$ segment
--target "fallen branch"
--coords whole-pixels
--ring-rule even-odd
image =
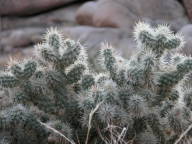
[[[74,142],[68,138],[60,132],[59,131],[44,123],[40,121],[39,120],[40,124],[41,124],[50,130],[62,137],[72,144],[75,144],[75,142]]]
[[[174,144],[178,144],[182,139],[192,128],[192,123],[180,136],[176,141]]]
[[[87,133],[86,140],[85,144],[88,144],[88,139],[91,127],[91,124],[92,118],[94,114],[98,109],[103,102],[101,102],[97,104],[95,108],[95,109],[92,110],[89,115],[88,129]]]

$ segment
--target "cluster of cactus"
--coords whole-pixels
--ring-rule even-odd
[[[175,34],[165,25],[159,25],[155,29],[144,23],[138,23],[135,28],[134,36],[138,45],[139,51],[129,59],[125,59],[118,55],[112,47],[106,44],[103,45],[100,51],[99,62],[103,69],[98,73],[94,72],[89,66],[85,50],[80,43],[69,39],[64,39],[60,33],[56,30],[52,29],[47,33],[43,43],[36,46],[36,57],[19,62],[12,62],[5,71],[0,73],[0,86],[6,92],[6,96],[11,98],[10,104],[1,107],[0,118],[0,143],[5,144],[48,144],[64,143],[107,144],[120,144],[124,143],[143,144],[173,144],[180,138],[180,143],[184,143],[192,137],[192,130],[188,130],[184,137],[180,137],[192,123],[192,87],[191,82],[192,58],[175,53],[177,49],[182,47],[184,43],[181,35]]]

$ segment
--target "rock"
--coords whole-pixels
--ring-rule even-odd
[[[75,1],[76,0],[0,0],[0,15],[17,15],[21,16],[26,15],[30,15],[42,12],[42,11],[46,11],[54,8],[63,6]]]
[[[107,1],[89,2],[85,3],[77,12],[76,19],[79,24],[92,25],[98,27],[119,27],[124,28],[131,29],[132,25],[138,20],[136,16],[132,13],[125,7],[117,2],[111,1],[105,0]]]
[[[192,1],[190,0],[182,0],[187,12],[190,19],[191,21],[192,19]]]
[[[42,34],[46,31],[45,30],[44,28],[25,28],[23,29],[19,29],[15,30],[5,31],[0,33],[0,48],[1,53],[8,53],[13,52],[13,51],[18,49],[19,48],[27,47],[39,42],[41,39]]]
[[[189,24],[187,25],[182,28],[181,29],[179,32],[179,33],[183,34],[185,42],[185,46],[180,50],[179,51],[184,54],[188,56],[192,56],[192,24]]]
[[[100,0],[96,2],[88,2],[83,5],[77,12],[76,17],[77,23],[82,24],[91,25],[99,27],[115,27],[124,28],[128,30],[131,30],[133,25],[139,20],[147,20],[151,21],[156,24],[163,23],[167,23],[171,25],[175,30],[179,30],[182,26],[188,23],[189,23],[188,19],[183,8],[179,3],[178,1],[174,0]]]
[[[14,51],[11,53],[5,54],[1,54],[0,59],[0,70],[8,64],[11,59],[21,60],[25,58],[29,58],[34,56],[34,47],[32,46],[28,47],[25,47],[25,49],[20,49],[16,51]]]
[[[70,6],[45,13],[40,14],[38,15],[27,17],[13,17],[5,16],[1,18],[1,29],[4,30],[8,30],[17,28],[32,27],[47,27],[52,26],[52,27],[61,25],[68,26],[76,25],[75,16],[76,11],[79,7],[80,6],[79,4],[75,4],[75,5]]]
[[[77,22],[83,25],[93,25],[93,16],[96,11],[96,6],[97,8],[96,3],[98,2],[88,2],[86,3],[78,10],[76,18]]]
[[[132,34],[125,30],[117,28],[97,28],[86,26],[76,26],[78,27],[64,28],[62,30],[64,35],[67,35],[64,37],[69,37],[73,39],[78,40],[86,47],[88,54],[89,61],[92,63],[95,68],[99,68],[98,65],[97,59],[96,58],[101,47],[101,44],[105,42],[108,43],[114,47],[120,55],[121,55],[125,58],[130,58],[131,55],[137,51],[136,45],[132,36]]]

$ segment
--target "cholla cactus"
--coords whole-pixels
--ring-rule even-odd
[[[0,85],[8,94],[13,99],[12,106],[4,107],[0,116],[0,129],[5,137],[0,142],[11,143],[16,139],[18,144],[24,141],[29,144],[34,143],[68,143],[72,142],[79,143],[112,143],[119,144],[124,143],[143,144],[173,144],[179,137],[192,123],[191,111],[192,107],[192,86],[190,82],[192,67],[192,58],[183,56],[173,52],[184,45],[182,35],[172,33],[166,25],[160,25],[155,29],[144,23],[138,23],[135,28],[135,39],[139,47],[140,51],[129,59],[125,59],[116,54],[114,49],[108,45],[103,45],[100,54],[100,63],[106,71],[103,73],[95,73],[89,69],[85,52],[83,46],[78,42],[68,39],[63,39],[61,34],[57,30],[51,29],[47,34],[44,42],[36,46],[37,54],[35,60],[31,59],[10,65],[6,71],[0,74]],[[189,131],[184,138],[179,141],[184,144],[187,139],[191,138],[191,131]],[[53,130],[48,133],[49,127]],[[15,106],[18,103],[23,105]],[[64,140],[61,135],[65,135]],[[62,134],[57,135],[59,131]],[[32,125],[37,127],[29,127]]]
[[[36,117],[23,107],[21,105],[17,105],[3,111],[1,111],[0,122],[1,120],[0,129],[3,130],[5,134],[5,131],[10,132],[10,138],[3,138],[3,140],[7,140],[3,142],[5,143],[10,143],[23,144],[27,143],[36,144],[46,144],[47,142],[48,132],[38,121]]]
[[[49,121],[61,120],[61,122],[70,122],[70,124],[76,128],[78,128],[80,124],[79,120],[80,118],[81,111],[79,110],[77,98],[75,93],[72,89],[73,85],[80,81],[83,74],[87,69],[86,56],[80,43],[69,39],[63,40],[62,35],[56,31],[58,30],[51,29],[47,34],[43,43],[36,46],[36,53],[37,57],[35,59],[29,59],[19,62],[13,62],[5,71],[0,74],[0,85],[2,89],[10,91],[9,96],[13,98],[13,105],[17,104],[17,103],[21,104],[27,108],[30,109],[32,114],[37,115],[40,121],[52,123]],[[17,140],[19,144],[23,141],[26,143],[34,143],[29,141],[25,141],[23,137],[27,138],[28,137],[27,133],[31,133],[30,128],[29,131],[23,131],[22,137]],[[7,118],[3,123],[7,124]],[[35,135],[39,131],[34,131],[33,131]],[[48,136],[44,140],[48,141]],[[36,140],[38,141],[38,137]]]

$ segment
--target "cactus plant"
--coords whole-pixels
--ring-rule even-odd
[[[51,29],[47,34],[43,43],[36,46],[36,55],[35,59],[29,59],[11,64],[5,71],[0,74],[0,85],[3,90],[7,92],[5,96],[13,98],[10,104],[1,108],[0,119],[0,129],[3,137],[0,141],[2,143],[20,144],[24,142],[28,144],[37,143],[91,143],[112,143],[119,144],[124,143],[143,144],[173,144],[179,139],[181,134],[192,124],[192,86],[190,82],[192,67],[192,58],[180,55],[174,52],[185,44],[181,34],[175,34],[165,25],[160,25],[155,28],[151,27],[147,24],[140,22],[135,27],[134,36],[139,49],[138,53],[134,55],[129,59],[125,59],[115,53],[115,51],[110,45],[104,45],[100,51],[99,64],[103,66],[104,72],[97,73],[88,66],[87,58],[84,47],[78,42],[68,39],[64,39],[60,33],[55,29]],[[178,142],[185,143],[192,135],[190,129]]]

